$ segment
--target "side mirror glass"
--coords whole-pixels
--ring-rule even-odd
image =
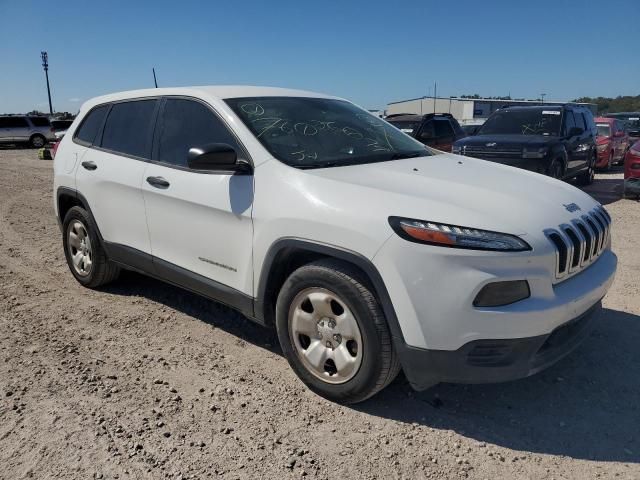
[[[221,171],[236,171],[244,169],[247,164],[244,162],[239,162],[237,158],[237,154],[233,147],[227,144],[217,143],[212,143],[201,146],[189,148],[187,159],[188,168],[196,170]]]

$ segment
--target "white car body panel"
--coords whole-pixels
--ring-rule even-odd
[[[536,174],[490,162],[441,153],[434,156],[363,165],[307,170],[293,168],[274,159],[227,105],[224,98],[262,96],[302,96],[337,98],[303,91],[260,87],[228,86],[139,90],[98,97],[82,106],[79,119],[93,106],[110,101],[155,96],[185,96],[199,98],[214,108],[248,151],[255,170],[253,176],[205,175],[121,157],[107,159],[111,154],[82,147],[72,142],[76,121],[63,139],[55,159],[56,185],[79,190],[88,200],[105,239],[144,251],[256,298],[258,285],[270,247],[283,238],[294,238],[351,251],[371,261],[383,279],[407,345],[438,350],[454,350],[473,339],[520,338],[545,334],[589,309],[605,295],[615,276],[616,258],[609,246],[589,268],[560,283],[554,276],[555,250],[543,233],[600,206],[592,197],[565,183]],[[530,252],[492,252],[456,249],[412,243],[400,238],[388,224],[390,215],[519,235],[533,248]],[[478,309],[472,306],[473,298],[488,281],[528,280],[532,297],[504,307]],[[152,188],[143,180],[148,176],[162,176],[172,183],[167,191]],[[99,163],[98,175],[85,173],[79,163],[90,158]],[[570,213],[566,205],[576,204],[582,212]]]

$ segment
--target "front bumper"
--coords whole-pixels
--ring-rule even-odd
[[[472,341],[453,351],[423,349],[401,345],[397,348],[405,375],[414,389],[423,390],[441,382],[462,383],[470,384],[503,382],[530,376],[552,365],[573,351],[590,333],[601,306],[599,302],[586,312],[558,327],[548,334],[525,338],[509,339],[488,339]]]

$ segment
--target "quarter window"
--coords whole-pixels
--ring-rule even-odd
[[[153,114],[158,100],[152,99],[117,103],[112,106],[105,125],[101,146],[106,149],[125,154],[143,158],[149,158]]]
[[[187,155],[190,148],[201,146],[212,143],[223,143],[231,145],[238,153],[240,149],[236,140],[221,120],[207,107],[202,103],[190,100],[170,98],[166,100],[161,116],[161,120],[159,124],[157,161],[183,167],[187,167]]]
[[[30,120],[34,127],[46,127],[50,126],[50,123],[47,117],[30,117]]]
[[[76,137],[78,139],[89,144],[93,144],[97,134],[102,125],[103,121],[108,109],[108,105],[104,105],[95,108],[88,113],[78,130]]]

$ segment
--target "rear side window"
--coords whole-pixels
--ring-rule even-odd
[[[235,138],[220,119],[207,107],[201,103],[192,100],[171,98],[166,100],[159,125],[158,138],[158,147],[157,160],[164,163],[183,167],[187,167],[187,155],[190,148],[205,145],[211,143],[223,143],[231,145],[239,153],[240,148]]]
[[[565,134],[567,134],[568,135],[572,128],[576,127],[576,124],[574,118],[573,112],[570,110],[565,110],[564,114],[565,124]]]
[[[93,144],[96,138],[97,133],[101,127],[109,106],[108,105],[104,105],[95,108],[89,112],[83,121],[76,134],[76,138],[89,144]]]
[[[104,148],[116,152],[143,158],[150,158],[150,138],[153,116],[157,101],[157,99],[125,102],[113,104],[106,121],[101,146]]]
[[[435,119],[435,134],[437,138],[448,137],[453,137],[454,133],[450,123],[447,119]]]
[[[50,123],[47,117],[30,117],[29,119],[34,127],[46,127],[50,126]]]
[[[575,121],[577,127],[584,129],[582,130],[587,130],[587,129],[582,112],[575,111],[573,112]]]

